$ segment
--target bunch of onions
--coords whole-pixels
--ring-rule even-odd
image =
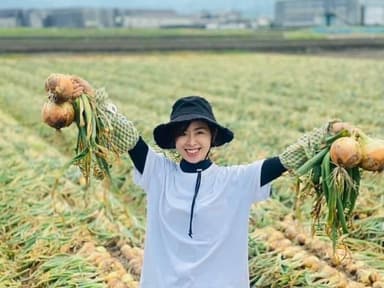
[[[69,126],[75,121],[75,111],[73,106],[73,102],[84,93],[91,95],[93,94],[93,90],[89,83],[76,76],[65,74],[54,73],[54,74],[49,75],[44,84],[45,90],[48,96],[47,102],[43,104],[42,113],[42,118],[45,123],[54,128],[59,129]]]
[[[303,195],[315,195],[315,199],[312,211],[313,223],[317,223],[320,219],[322,212],[326,211],[326,220],[325,231],[329,236],[333,243],[334,252],[335,251],[338,238],[343,234],[348,233],[348,221],[351,217],[359,192],[360,176],[360,164],[363,158],[363,151],[359,143],[356,135],[352,135],[348,130],[343,130],[336,134],[326,139],[324,147],[311,159],[298,169],[298,177],[307,175],[306,180],[309,184],[305,185],[303,189],[298,188],[298,192]],[[327,206],[326,210],[322,209],[323,204]],[[315,190],[315,194],[312,193],[308,190]],[[314,230],[315,225],[311,226]]]
[[[54,128],[59,129],[69,126],[74,122],[75,118],[75,112],[72,103],[74,99],[74,82],[70,75],[62,74],[50,74],[46,80],[44,85],[48,96],[48,100],[44,104],[42,110],[42,118],[45,123]]]
[[[376,172],[384,171],[384,140],[372,138],[368,136],[359,129],[356,128],[351,130],[345,129],[333,136],[326,139],[324,146],[310,159],[299,168],[296,172],[298,178],[305,176],[306,181],[304,186],[300,189],[300,183],[304,181],[299,181],[298,193],[302,195],[315,195],[315,199],[312,211],[313,223],[317,223],[320,219],[321,213],[325,210],[321,208],[326,204],[327,208],[325,231],[330,237],[333,242],[334,252],[336,247],[336,242],[339,236],[348,233],[348,222],[350,225],[352,218],[352,213],[354,209],[359,192],[361,176],[361,170]],[[315,193],[311,193],[314,189]]]
[[[330,148],[330,153],[333,163],[339,166],[347,168],[353,168],[357,166],[367,171],[378,172],[384,170],[384,140],[370,137],[360,130],[359,130],[358,134],[353,137],[341,137],[333,142]]]
[[[49,75],[44,84],[48,99],[42,109],[42,118],[45,123],[54,128],[59,129],[70,126],[74,121],[78,129],[78,134],[75,151],[76,155],[60,170],[63,175],[66,169],[73,164],[78,166],[85,180],[85,185],[88,187],[90,183],[91,170],[93,174],[99,180],[107,178],[107,184],[113,186],[110,173],[111,161],[116,157],[116,153],[110,149],[111,145],[111,124],[106,115],[97,102],[95,92],[90,84],[85,80],[77,76],[64,74],[54,74]],[[106,209],[110,209],[108,198],[106,194],[104,196]],[[53,194],[59,182],[60,175],[56,181],[53,191]]]

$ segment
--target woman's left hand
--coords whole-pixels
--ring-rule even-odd
[[[95,92],[93,88],[88,81],[87,81],[82,78],[75,75],[72,75],[71,78],[73,85],[74,88],[73,95],[74,98],[81,96],[83,94],[87,94],[92,96],[95,95]]]

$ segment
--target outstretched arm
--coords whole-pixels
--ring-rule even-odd
[[[356,128],[347,122],[333,121],[320,128],[317,128],[301,136],[296,143],[289,146],[278,156],[266,159],[263,163],[261,173],[261,186],[262,186],[279,177],[285,172],[289,170],[293,171],[298,168],[308,160],[308,155],[315,153],[317,149],[324,141],[327,136],[334,135],[345,129],[352,133]]]
[[[117,111],[117,107],[113,104],[109,102],[109,98],[104,89],[99,89],[95,90],[86,80],[74,75],[73,77],[74,85],[74,92],[77,97],[84,93],[94,96],[99,107],[109,121],[112,129],[111,134],[113,149],[120,154],[128,153],[134,165],[139,172],[143,174],[146,158],[148,151],[148,146],[140,136],[132,121],[130,121],[123,115]]]
[[[109,120],[112,128],[111,134],[112,144],[112,148],[120,154],[128,153],[136,169],[141,173],[143,173],[146,159],[148,152],[149,147],[142,138],[134,125],[132,121],[128,120],[124,115],[118,112],[116,106],[110,103],[101,103],[100,107],[103,111]],[[98,99],[99,89],[96,92],[96,99]]]

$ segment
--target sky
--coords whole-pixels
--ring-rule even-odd
[[[70,7],[120,7],[136,9],[171,9],[181,13],[187,13],[205,10],[206,11],[221,11],[236,10],[250,16],[273,16],[274,4],[275,0],[128,0],[124,1],[120,0],[0,0],[0,9],[17,8],[47,8]]]

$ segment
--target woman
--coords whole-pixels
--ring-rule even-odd
[[[248,259],[248,223],[250,208],[253,203],[265,200],[270,196],[270,182],[289,170],[293,171],[302,165],[321,145],[327,136],[346,128],[351,129],[349,124],[341,122],[331,122],[300,137],[297,142],[289,146],[281,155],[245,165],[222,167],[213,163],[209,157],[211,148],[231,142],[234,136],[233,132],[217,122],[209,102],[201,96],[189,96],[178,99],[173,105],[169,122],[157,126],[153,133],[156,144],[163,149],[176,149],[182,159],[178,164],[160,154],[154,152],[139,135],[132,122],[119,113],[114,105],[105,102],[106,98],[99,90],[95,92],[99,104],[109,117],[113,128],[112,133],[114,148],[121,153],[128,152],[135,166],[134,182],[143,188],[147,196],[147,221],[144,254],[144,261],[140,283],[141,288],[249,288]]]

